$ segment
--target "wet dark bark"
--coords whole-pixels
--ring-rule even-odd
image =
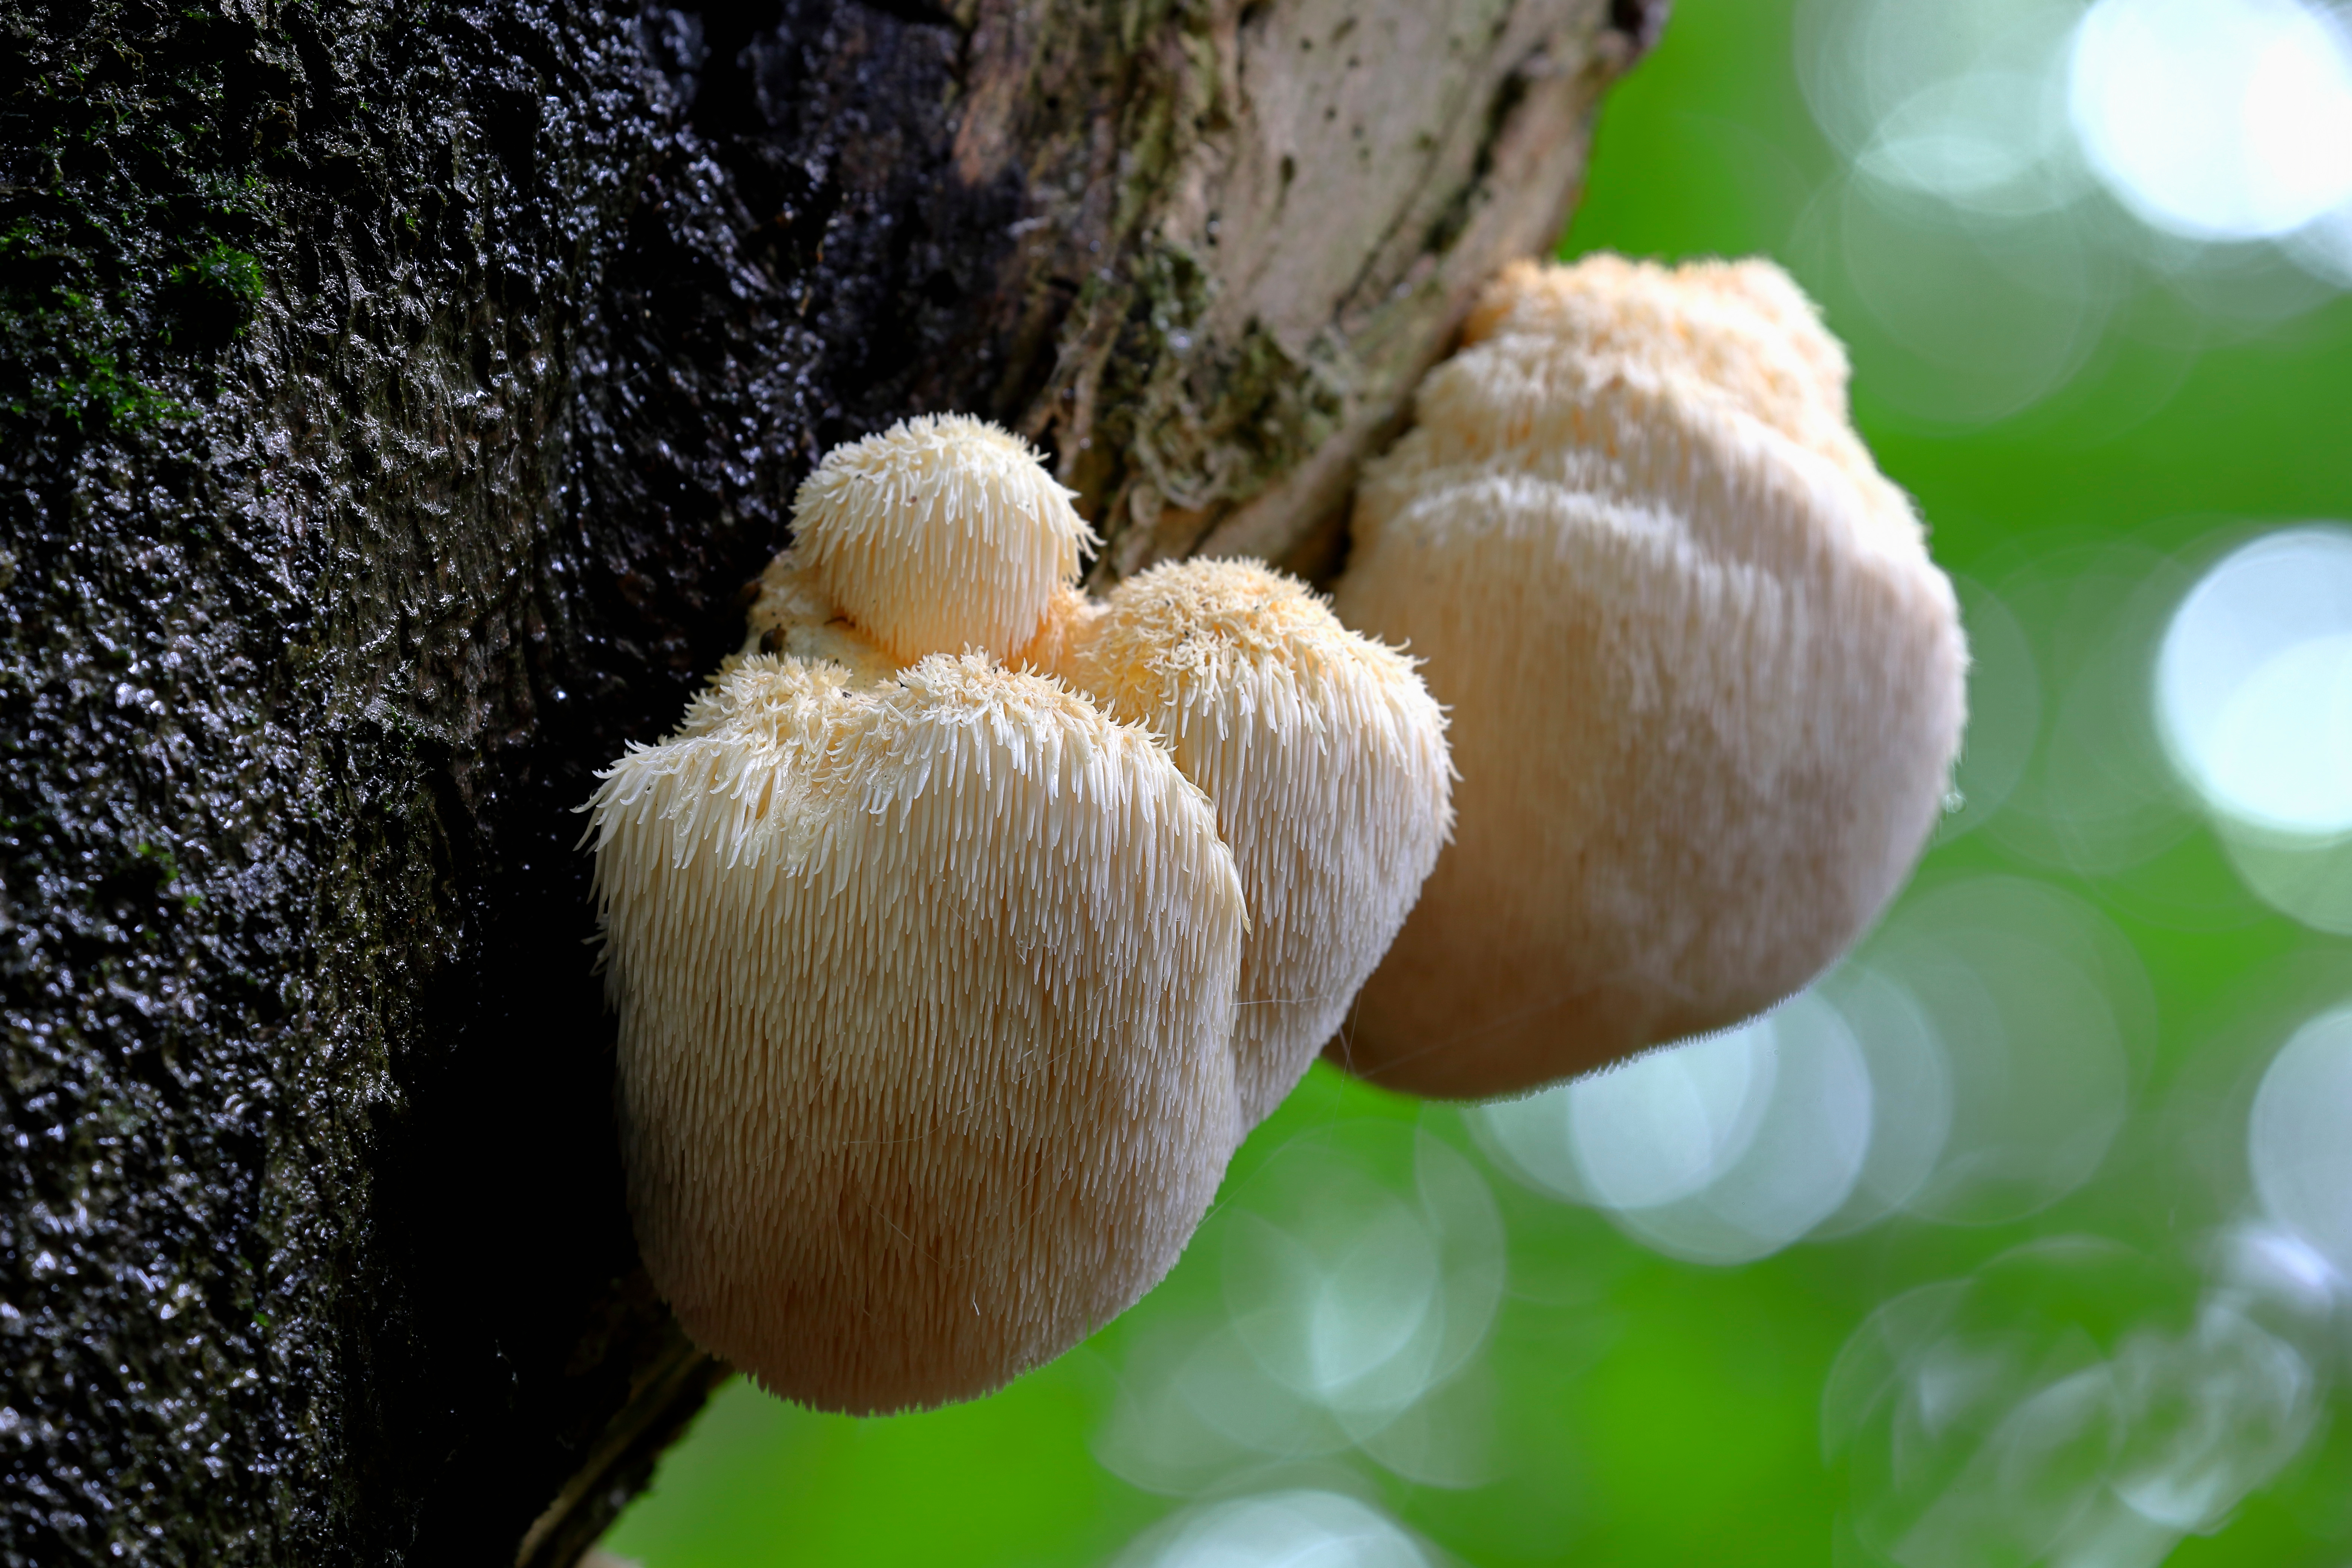
[[[1663,6],[1603,1],[1233,0],[784,0],[700,12],[555,1],[229,0],[0,4],[0,1563],[569,1563],[635,1488],[719,1373],[682,1341],[637,1268],[621,1195],[577,816],[596,766],[671,724],[688,689],[740,637],[738,591],[786,537],[786,498],[825,447],[925,408],[990,413],[1045,443],[1108,535],[1100,575],[1203,546],[1318,560],[1354,468],[1493,265],[1549,240],[1575,184],[1591,104]]]

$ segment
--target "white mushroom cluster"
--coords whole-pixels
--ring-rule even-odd
[[[1357,496],[1351,557],[1334,600],[1347,625],[1408,647],[1450,715],[1460,826],[1333,1057],[1390,1087],[1454,1098],[1513,1093],[1755,1014],[1804,984],[1857,938],[1909,871],[1941,807],[1963,722],[1966,656],[1952,586],[1930,561],[1910,501],[1878,472],[1847,421],[1845,356],[1791,280],[1762,261],[1661,268],[1603,255],[1570,267],[1517,264],[1493,283],[1465,328],[1464,346],[1419,387],[1415,426],[1367,471]]]
[[[1024,443],[976,419],[920,417],[830,453],[796,498],[794,543],[764,574],[747,642],[667,740],[615,763],[590,804],[632,1214],[650,1273],[692,1337],[782,1394],[831,1409],[882,1412],[975,1395],[1056,1354],[1150,1289],[1181,1253],[1241,1137],[1283,1099],[1319,1048],[1383,1085],[1451,1098],[1517,1092],[1753,1015],[1799,988],[1853,941],[1909,871],[1943,801],[1962,722],[1966,654],[1951,586],[1927,558],[1920,522],[1849,426],[1844,354],[1789,279],[1762,262],[1664,268],[1607,258],[1506,271],[1416,396],[1417,425],[1364,475],[1335,606],[1263,564],[1196,561],[1154,567],[1094,601],[1075,585],[1093,534]]]
[[[646,1265],[691,1336],[781,1394],[830,1409],[883,1412],[975,1395],[1056,1354],[1139,1298],[1174,1264],[1242,1135],[1296,1083],[1402,921],[1451,826],[1444,717],[1402,657],[1349,631],[1298,584],[1257,565],[1192,563],[1147,574],[1095,605],[1073,585],[1089,531],[1025,445],[976,419],[917,418],[829,455],[797,497],[795,542],[764,576],[747,645],[664,741],[615,763],[589,805],[609,994],[619,1015],[619,1102],[632,1212]]]
[[[1242,950],[1235,1054],[1244,1124],[1254,1125],[1279,1104],[1339,1026],[1356,994],[1403,923],[1451,826],[1450,773],[1443,716],[1406,657],[1343,627],[1326,605],[1297,580],[1255,562],[1191,562],[1159,565],[1116,586],[1095,612],[1071,619],[1040,663],[1092,697],[1114,718],[1149,729],[1214,804],[1220,834],[1234,854],[1255,925]]]

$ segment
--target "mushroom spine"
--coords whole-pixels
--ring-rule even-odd
[[[1343,1021],[1357,992],[1399,931],[1453,826],[1445,718],[1404,654],[1351,632],[1302,583],[1255,562],[1191,562],[1160,565],[1121,584],[1070,633],[1053,668],[1118,718],[1149,728],[1216,806],[1220,833],[1234,853],[1255,924],[1243,943],[1235,1047],[1244,1124],[1252,1126],[1279,1104]]]

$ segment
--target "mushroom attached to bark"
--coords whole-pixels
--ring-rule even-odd
[[[1081,550],[1098,542],[1026,443],[986,421],[961,416],[921,416],[830,452],[795,497],[793,559],[814,590],[890,658],[906,664],[927,654],[979,649],[1003,660],[1031,640],[1057,592],[1076,580]]]
[[[882,628],[918,621],[901,602],[938,579],[973,585],[962,601],[922,612],[923,637],[899,633],[901,646],[1013,647],[1009,664],[1063,678],[1120,720],[1150,728],[1216,805],[1220,832],[1238,861],[1253,923],[1244,944],[1235,1048],[1245,1129],[1270,1112],[1305,1071],[1400,925],[1451,826],[1444,717],[1404,658],[1346,629],[1302,584],[1257,563],[1189,563],[1159,566],[1095,602],[1075,587],[1078,548],[1093,539],[1027,446],[976,420],[956,417],[908,423],[830,454],[799,496],[795,547],[771,565],[752,613],[753,645],[872,668]],[[905,563],[931,562],[931,577]]]
[[[724,672],[663,744],[634,750],[609,772],[591,804],[609,992],[619,1014],[619,1102],[633,1217],[648,1271],[690,1335],[780,1394],[835,1411],[886,1411],[973,1396],[1060,1352],[1139,1297],[1171,1268],[1207,1206],[1239,1134],[1231,1035],[1244,912],[1239,879],[1206,800],[1143,730],[1118,723],[1057,683],[972,656],[929,656],[887,681],[858,678],[844,664],[757,654]]]
[[[1099,607],[1064,602],[1026,657],[1093,697],[1112,717],[1150,729],[1215,805],[1220,833],[1236,858],[1253,924],[1243,944],[1234,1047],[1244,1127],[1264,1119],[1297,1084],[1402,923],[1452,826],[1444,718],[1404,655],[1348,630],[1301,582],[1255,562],[1163,563],[1116,586]]]
[[[763,577],[748,646],[663,743],[625,756],[591,801],[609,993],[620,1016],[619,1099],[633,1218],[648,1271],[690,1335],[779,1393],[834,1410],[883,1411],[971,1397],[1056,1354],[1137,1299],[1171,1267],[1201,1218],[1240,1134],[1232,1037],[1245,904],[1210,804],[1153,739],[1052,680],[997,663],[1068,605],[1087,529],[1024,444],[977,420],[916,419],[830,454],[798,496],[795,543]]]
[[[1939,811],[1963,721],[1966,655],[1951,585],[1930,561],[1909,500],[1877,472],[1846,419],[1844,356],[1791,281],[1760,261],[1662,268],[1602,256],[1571,267],[1517,266],[1496,279],[1471,319],[1463,350],[1426,378],[1415,399],[1418,425],[1365,474],[1335,607],[1347,625],[1408,647],[1451,717],[1459,825],[1398,940],[1365,989],[1354,1031],[1330,1049],[1351,1070],[1393,1087],[1458,1098],[1517,1091],[1748,1016],[1799,988],[1856,939],[1909,871]]]

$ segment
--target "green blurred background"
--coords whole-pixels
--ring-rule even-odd
[[[1971,624],[1973,727],[1950,812],[1911,889],[1853,963],[1762,1028],[1494,1111],[1417,1105],[1318,1070],[1237,1157],[1215,1210],[1169,1281],[1079,1351],[984,1402],[871,1422],[809,1414],[730,1383],[605,1543],[650,1568],[824,1564],[2327,1564],[2352,1561],[2352,1436],[2346,1432],[2344,1271],[2352,1253],[2352,1030],[2330,1015],[2352,997],[2352,543],[2320,525],[2352,516],[2352,213],[2287,227],[2352,153],[2324,149],[2249,211],[2192,187],[2135,189],[2131,146],[2103,143],[2082,106],[2106,103],[2112,136],[2197,127],[2194,96],[2136,122],[2173,0],[2109,0],[2104,47],[2129,67],[2119,100],[2085,77],[2085,5],[2053,0],[1680,0],[1659,48],[1610,97],[1564,257],[1603,248],[1663,258],[1762,253],[1791,269],[1852,349],[1856,417],[1886,471],[1916,495]],[[2323,12],[2285,0],[2196,0],[2206,27],[2236,16],[2263,105],[2320,105],[2246,156],[2331,135],[2328,64],[2308,57]],[[2167,628],[2181,681],[2270,657],[2287,621],[2305,640],[2208,755],[2193,714],[2165,719]],[[2205,37],[2182,68],[2226,77],[2234,44]]]

